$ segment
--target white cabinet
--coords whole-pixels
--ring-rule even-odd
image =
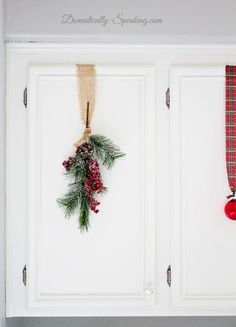
[[[234,249],[236,245],[236,224],[224,218],[223,208],[228,190],[224,156],[224,65],[232,60],[227,49],[207,49],[193,49],[183,50],[153,47],[98,47],[38,45],[16,46],[8,46],[7,88],[7,316],[128,316],[234,314],[236,307],[236,294]],[[113,171],[103,171],[104,180],[110,191],[101,199],[100,213],[91,217],[91,226],[88,233],[79,233],[77,217],[66,220],[55,199],[66,191],[67,183],[64,177],[61,163],[73,150],[73,144],[81,135],[83,127],[80,121],[76,82],[76,63],[94,63],[97,70],[97,97],[93,128],[94,133],[107,135],[128,155],[115,165]],[[166,90],[170,86],[170,111],[166,105]],[[171,288],[167,282],[167,267],[171,265]],[[27,86],[27,108],[24,107],[22,95]],[[22,281],[23,267],[26,266],[26,287]],[[196,57],[196,50],[202,57]],[[209,62],[216,66],[210,67]]]
[[[28,312],[43,312],[44,308],[52,309],[60,315],[62,308],[73,308],[77,315],[116,314],[138,310],[148,311],[154,302],[155,290],[154,248],[155,244],[155,178],[155,116],[154,67],[150,65],[115,64],[111,65],[96,65],[97,77],[97,96],[93,127],[93,133],[107,135],[127,153],[125,158],[117,163],[112,171],[102,170],[103,178],[109,192],[101,198],[100,213],[90,216],[91,225],[88,233],[78,231],[78,216],[68,220],[64,218],[64,213],[55,200],[66,191],[68,182],[63,175],[62,161],[73,153],[73,143],[80,138],[84,127],[80,120],[80,111],[77,90],[76,65],[35,64],[28,63],[27,72],[27,108],[22,108],[22,104],[13,107],[9,103],[8,156],[8,215],[13,227],[15,219],[24,219],[26,280],[26,304]],[[19,299],[14,297],[15,289],[11,286],[10,300],[13,312],[19,312]],[[18,135],[24,135],[26,142],[19,145],[23,153],[16,156],[14,142]],[[24,116],[25,122],[24,127],[15,120],[15,112],[20,110]],[[25,165],[20,173],[14,163],[24,159]],[[13,171],[24,176],[25,184],[19,184]],[[12,262],[13,266],[13,276],[17,264]],[[22,201],[26,202],[21,210]],[[19,288],[18,283],[14,287]]]
[[[172,287],[172,299],[174,306],[191,307],[215,309],[236,307],[236,283],[235,279],[236,271],[235,257],[236,239],[236,224],[225,217],[223,208],[227,200],[226,195],[230,194],[227,179],[225,157],[225,121],[224,117],[225,97],[225,76],[224,67],[200,67],[179,67],[171,69],[170,76],[171,100],[171,176],[171,224],[172,236],[171,261],[173,274]]]

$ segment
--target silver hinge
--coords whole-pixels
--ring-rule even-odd
[[[166,105],[168,108],[169,110],[170,108],[170,90],[169,87],[166,91]]]
[[[25,265],[22,272],[22,277],[24,285],[26,286],[27,280],[27,270],[26,265]]]
[[[23,102],[25,107],[27,108],[27,88],[25,88],[23,94]]]
[[[169,286],[170,288],[171,286],[171,267],[169,264],[167,271],[167,283]]]

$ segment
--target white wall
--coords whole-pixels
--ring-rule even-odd
[[[6,26],[6,39],[11,40],[63,40],[67,41],[74,40],[97,41],[102,40],[114,42],[114,41],[125,42],[142,42],[177,43],[182,42],[186,43],[223,42],[236,42],[236,9],[235,0],[115,0],[117,1],[106,0],[6,0],[7,9]],[[62,24],[62,15],[67,13],[72,14],[74,18],[85,18],[90,16],[95,17],[105,16],[110,19],[115,18],[115,23],[110,23],[105,26],[98,24],[87,23],[81,24],[76,23]],[[149,19],[154,17],[163,19],[161,24],[147,24],[145,27],[140,24],[125,24],[121,27],[120,20],[116,15],[123,14],[122,18],[132,18],[136,16]]]

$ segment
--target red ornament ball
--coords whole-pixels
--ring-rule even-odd
[[[226,203],[224,210],[225,213],[228,218],[232,220],[236,220],[236,199],[233,199]]]

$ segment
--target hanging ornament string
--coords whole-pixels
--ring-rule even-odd
[[[225,205],[225,212],[228,218],[236,221],[236,200],[235,196],[236,186],[236,66],[231,66],[227,65],[225,68],[225,124],[226,146],[226,161],[228,180],[229,186],[232,193],[226,197],[232,199]]]
[[[76,65],[78,93],[80,108],[80,114],[81,120],[84,125],[84,131],[82,137],[74,143],[75,153],[62,163],[70,182],[68,186],[68,192],[57,200],[59,206],[63,208],[66,217],[70,217],[75,214],[79,216],[79,228],[87,231],[90,224],[89,217],[91,211],[97,214],[99,212],[98,207],[100,203],[97,199],[98,194],[103,193],[107,190],[103,182],[100,167],[100,163],[108,169],[113,166],[114,162],[125,155],[110,139],[102,135],[91,135],[91,125],[95,107],[96,87],[96,71],[94,65]]]

